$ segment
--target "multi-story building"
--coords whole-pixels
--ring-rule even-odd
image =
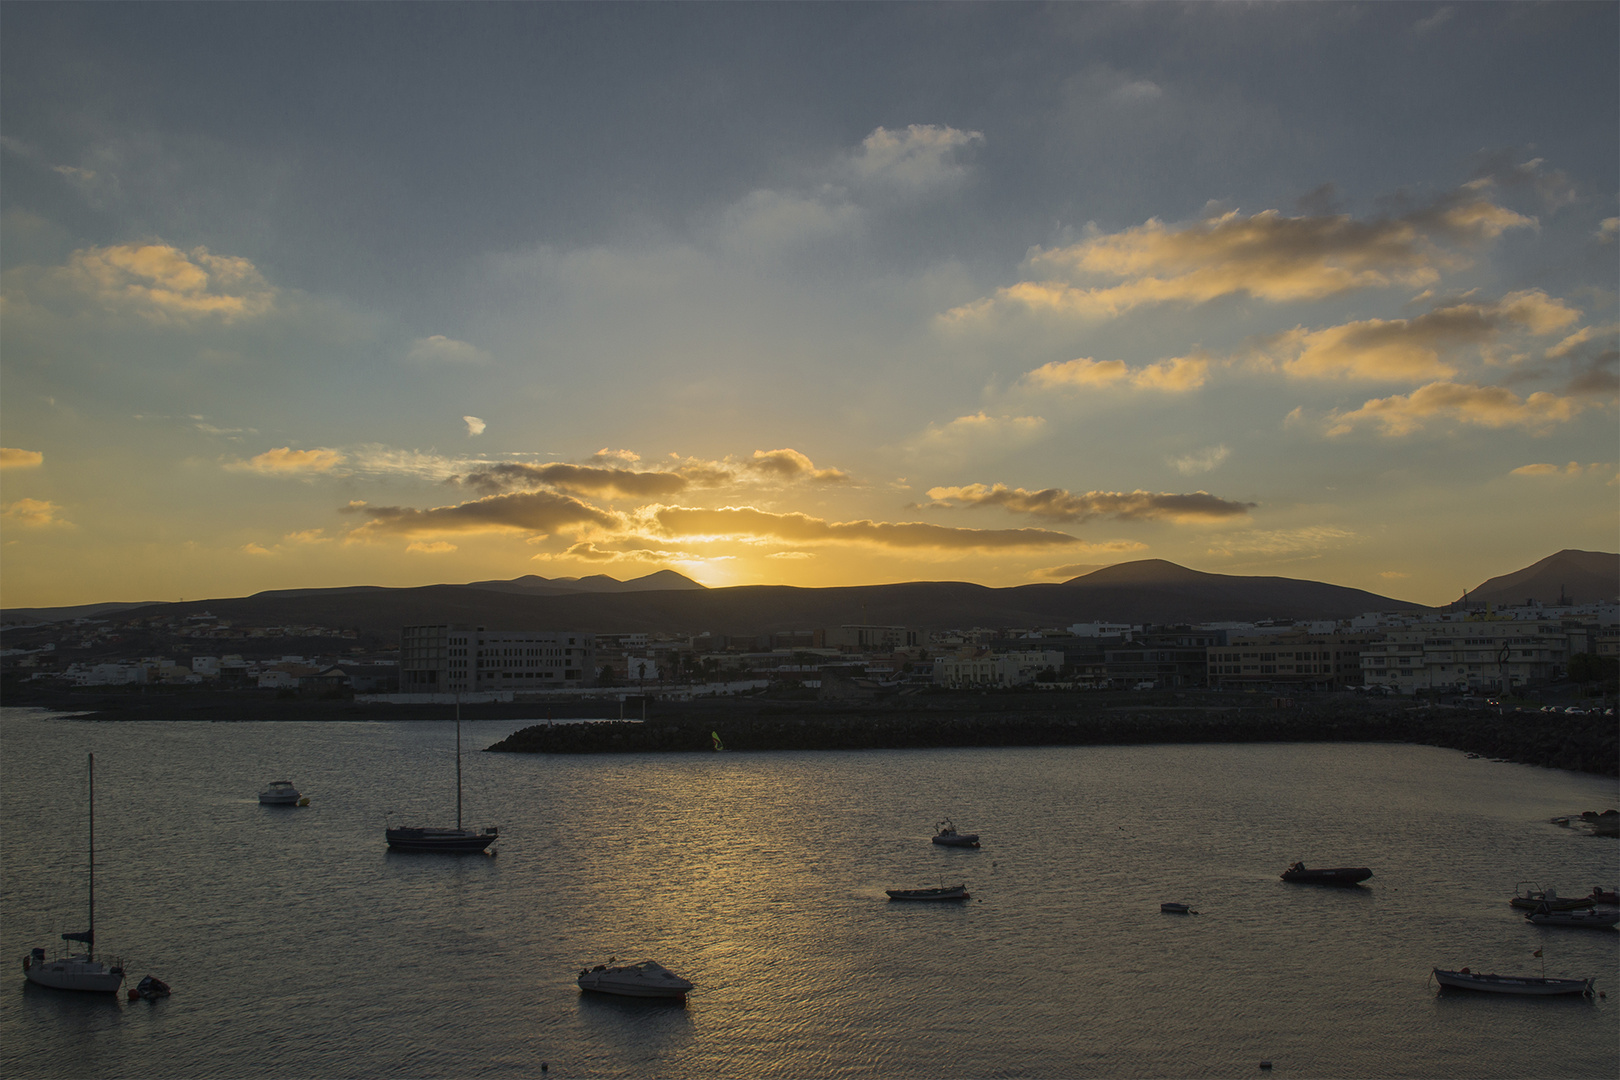
[[[1410,627],[1389,629],[1384,641],[1362,647],[1361,658],[1363,681],[1370,686],[1382,685],[1406,695],[1433,690],[1503,690],[1546,683],[1560,676],[1567,667],[1571,638],[1584,645],[1588,635],[1585,627],[1567,627],[1558,621],[1535,621],[1481,617],[1468,621],[1428,621]]]
[[[444,624],[402,628],[398,686],[402,693],[427,693],[534,690],[593,686],[596,673],[594,639],[589,635],[572,631],[491,631],[475,626]]]
[[[1332,688],[1359,684],[1362,680],[1361,653],[1376,636],[1362,632],[1255,634],[1233,637],[1227,644],[1209,647],[1207,658],[1209,687],[1228,689]]]
[[[872,652],[891,653],[903,648],[915,648],[922,644],[925,636],[922,631],[901,626],[886,626],[849,624],[827,629],[824,634],[824,640],[819,644],[845,652]]]

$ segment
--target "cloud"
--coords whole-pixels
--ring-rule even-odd
[[[1412,574],[1398,571],[1381,571],[1378,576],[1381,578],[1391,580],[1398,580],[1410,578]]]
[[[1436,381],[1409,394],[1372,399],[1359,408],[1345,414],[1335,410],[1327,418],[1329,436],[1344,435],[1364,423],[1377,424],[1384,436],[1397,437],[1414,433],[1431,420],[1449,420],[1491,428],[1518,427],[1539,434],[1570,420],[1584,408],[1580,401],[1548,392],[1536,392],[1523,399],[1502,387]]]
[[[73,524],[59,517],[61,507],[51,502],[29,498],[23,498],[6,505],[0,512],[0,519],[15,526],[26,528],[40,528],[57,527],[74,528]]]
[[[304,544],[327,543],[332,539],[325,535],[323,529],[317,528],[290,533],[282,537],[284,541],[297,544]]]
[[[491,496],[465,503],[423,510],[401,507],[375,507],[363,502],[349,504],[341,511],[371,519],[350,532],[349,540],[367,541],[386,535],[420,536],[453,533],[483,533],[508,532],[548,535],[560,530],[588,526],[611,528],[621,523],[616,516],[569,497],[549,492],[528,492]]]
[[[808,479],[819,482],[836,483],[848,481],[848,474],[838,469],[817,469],[809,457],[794,449],[781,449],[769,451],[755,451],[747,467],[758,474],[782,480]]]
[[[484,433],[487,426],[486,421],[480,418],[471,415],[461,417],[467,426],[469,437],[477,436]]]
[[[1453,6],[1447,5],[1439,8],[1432,13],[1414,23],[1409,30],[1414,37],[1422,37],[1427,35],[1450,21],[1456,15],[1456,10]]]
[[[974,484],[960,487],[934,487],[927,492],[935,508],[1000,506],[1010,512],[1059,521],[1086,521],[1098,517],[1109,517],[1121,520],[1209,521],[1244,516],[1257,504],[1227,501],[1201,491],[1189,494],[1153,493],[1139,490],[1131,493],[1093,491],[1078,495],[1056,487],[1035,491],[996,485]]]
[[[1509,475],[1529,477],[1560,477],[1571,478],[1589,474],[1611,474],[1616,468],[1615,463],[1591,463],[1584,465],[1578,462],[1572,461],[1563,466],[1546,463],[1532,464],[1518,467],[1510,471]]]
[[[1620,234],[1620,217],[1611,217],[1602,220],[1598,228],[1593,235],[1602,243],[1613,243]]]
[[[1043,529],[983,530],[944,527],[925,523],[892,523],[867,520],[832,522],[798,513],[777,514],[746,507],[730,507],[711,510],[663,506],[649,511],[648,520],[659,533],[673,537],[716,540],[771,539],[796,543],[866,545],[897,549],[996,550],[1078,544],[1076,537]]]
[[[407,356],[408,361],[424,365],[447,364],[473,364],[486,362],[489,358],[487,353],[468,343],[451,339],[441,334],[413,340]]]
[[[1049,363],[1026,374],[1023,381],[1037,388],[1084,388],[1129,385],[1138,389],[1171,392],[1183,392],[1201,387],[1206,380],[1209,363],[1203,356],[1173,358],[1132,370],[1122,361],[1096,361],[1086,358]]]
[[[946,126],[912,124],[905,129],[892,131],[881,126],[872,131],[863,141],[860,149],[850,159],[850,167],[856,178],[864,182],[878,182],[906,191],[919,192],[955,181],[963,175],[965,168],[954,160],[960,150],[985,140],[981,132],[960,130]]]
[[[1225,462],[1230,455],[1230,449],[1222,443],[1177,457],[1167,458],[1167,463],[1183,475],[1193,475],[1210,472]]]
[[[1137,79],[1122,83],[1109,92],[1109,97],[1115,101],[1128,103],[1147,102],[1155,101],[1162,97],[1164,92],[1160,86],[1151,80]]]
[[[244,553],[256,557],[273,557],[278,553],[273,550],[255,542],[250,542],[241,546],[240,550]]]
[[[1335,526],[1327,525],[1285,530],[1247,531],[1224,536],[1221,546],[1209,549],[1209,555],[1228,556],[1240,554],[1252,554],[1272,557],[1314,553],[1343,547],[1346,543],[1359,539],[1358,533]]]
[[[531,557],[535,561],[579,560],[604,564],[621,563],[648,565],[702,561],[701,556],[677,550],[665,550],[647,547],[629,547],[603,548],[592,542],[580,542],[559,553],[540,553]]]
[[[1013,449],[1034,442],[1043,432],[1047,421],[1037,416],[993,416],[981,411],[975,414],[958,417],[944,424],[931,424],[909,441],[907,448],[914,454],[959,456],[970,450],[985,448]]]
[[[44,457],[42,452],[16,448],[0,447],[0,469],[30,468],[42,465]]]
[[[543,486],[594,496],[666,497],[685,491],[690,484],[689,479],[677,472],[631,470],[559,463],[536,465],[524,463],[499,463],[471,473],[460,480],[465,485],[489,494],[515,490],[530,490]]]
[[[1262,344],[1260,357],[1295,378],[1366,380],[1402,380],[1445,379],[1457,374],[1458,366],[1453,357],[1458,349],[1494,342],[1513,329],[1544,336],[1562,329],[1578,319],[1581,313],[1538,289],[1514,292],[1493,303],[1454,303],[1409,319],[1369,319],[1313,331],[1297,328],[1279,335]]]
[[[105,307],[130,309],[150,321],[172,323],[214,318],[226,322],[261,316],[272,309],[276,294],[248,259],[214,255],[202,246],[187,252],[162,243],[82,249],[74,252],[66,265],[52,272],[53,277],[93,297]]]
[[[227,462],[224,467],[233,471],[249,471],[267,475],[303,475],[329,472],[344,462],[344,456],[337,450],[326,448],[318,448],[310,450],[292,450],[289,446],[268,450],[246,461]]]
[[[1586,326],[1570,334],[1546,351],[1545,356],[1549,361],[1563,359],[1580,350],[1582,346],[1595,341],[1600,342],[1604,349],[1611,352],[1620,346],[1620,324],[1611,324],[1603,326]]]
[[[459,548],[455,544],[443,541],[416,541],[407,545],[405,549],[407,553],[437,555],[455,552]]]
[[[1355,290],[1396,285],[1423,287],[1436,283],[1441,267],[1466,264],[1462,256],[1439,245],[1470,246],[1494,239],[1507,229],[1533,226],[1536,221],[1490,202],[1481,186],[1467,185],[1403,216],[1358,221],[1346,215],[1284,216],[1274,209],[1246,216],[1236,209],[1202,220],[1170,226],[1157,219],[1114,233],[1094,232],[1076,244],[1050,249],[1034,249],[1025,262],[1030,278],[945,313],[946,327],[979,323],[1003,311],[1092,319],[1110,318],[1145,304],[1172,303],[1199,304],[1235,294],[1276,303],[1327,298]],[[1091,285],[1094,279],[1112,279],[1117,285]]]

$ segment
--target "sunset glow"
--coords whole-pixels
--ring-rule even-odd
[[[0,364],[0,602],[9,607],[244,595],[266,589],[678,572],[709,586],[962,580],[997,586],[1059,580],[1114,562],[1156,557],[1209,572],[1307,577],[1431,604],[1564,548],[1614,551],[1620,516],[1617,20],[1615,5],[330,5],[37,5],[6,5],[0,42]]]

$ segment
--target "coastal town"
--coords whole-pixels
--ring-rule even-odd
[[[0,674],[9,690],[194,688],[287,698],[351,698],[360,702],[404,704],[456,699],[473,702],[642,697],[672,700],[757,695],[856,701],[939,691],[1225,691],[1279,697],[1346,691],[1401,698],[1557,701],[1564,709],[1612,708],[1620,648],[1620,604],[1456,606],[1449,610],[1369,612],[1350,619],[1154,625],[1095,622],[1030,628],[938,628],[848,624],[761,635],[597,633],[542,627],[516,631],[447,623],[403,626],[395,639],[353,628],[307,625],[247,626],[200,611],[182,615],[113,613],[3,628]]]

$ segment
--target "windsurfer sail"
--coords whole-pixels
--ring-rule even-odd
[[[711,735],[713,743],[713,750],[717,752],[726,750],[723,743],[717,732],[712,731]]]

